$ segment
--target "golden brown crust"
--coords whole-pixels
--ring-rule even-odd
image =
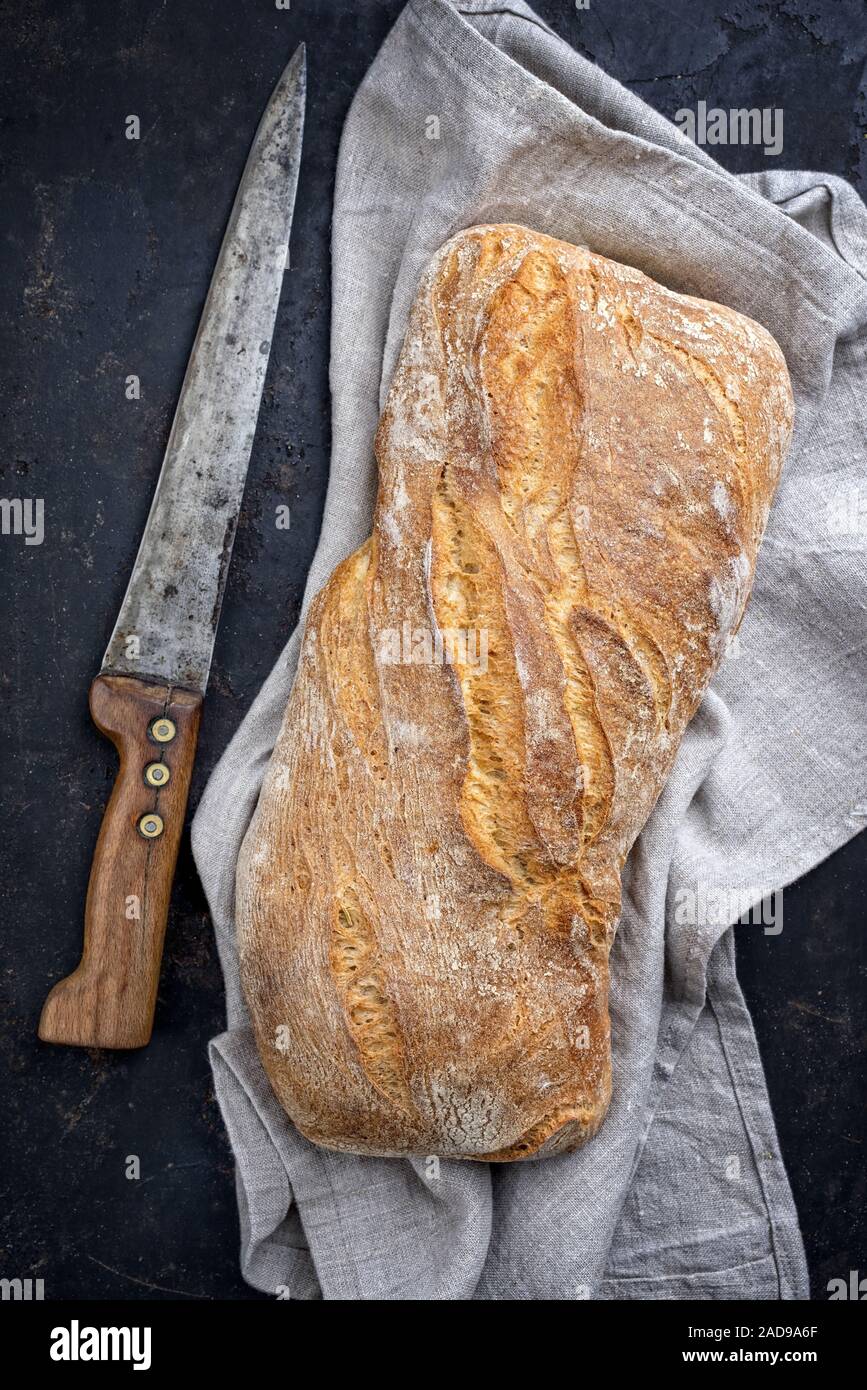
[[[768,510],[792,428],[792,398],[782,353],[764,329],[728,309],[667,291],[635,271],[515,225],[471,228],[442,247],[422,282],[377,438],[379,488],[372,538],[338,568],[311,607],[295,686],[238,867],[238,920],[242,977],[262,1058],[276,1095],[303,1133],[320,1144],[352,1152],[514,1160],[569,1151],[596,1133],[611,1096],[607,959],[620,909],[620,870],[662,787],[682,735],[742,615]],[[452,661],[438,660],[437,633]]]

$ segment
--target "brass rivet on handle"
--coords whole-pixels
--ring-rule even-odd
[[[154,839],[159,837],[163,833],[164,827],[164,823],[162,817],[152,811],[141,816],[138,822],[138,830],[146,839]]]
[[[175,723],[170,719],[166,717],[159,717],[151,722],[149,729],[149,733],[154,740],[160,743],[167,743],[172,741],[175,737],[177,732]]]
[[[170,768],[164,762],[154,762],[147,765],[144,770],[144,777],[147,784],[153,787],[162,787],[168,784],[171,774]]]

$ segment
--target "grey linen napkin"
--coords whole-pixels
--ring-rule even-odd
[[[226,983],[228,1030],[210,1044],[216,1091],[236,1157],[244,1277],[258,1289],[299,1299],[795,1299],[809,1296],[804,1254],[751,1024],[735,975],[733,923],[748,905],[791,882],[853,836],[867,818],[867,741],[863,736],[867,578],[864,502],[867,211],[849,186],[834,177],[801,173],[732,177],[645,104],[571,50],[520,1],[411,0],[354,98],[342,139],[334,207],[332,352],[333,454],[324,525],[306,590],[305,607],[339,561],[368,535],[375,488],[373,437],[420,274],[434,250],[458,229],[480,222],[516,221],[638,267],[670,288],[721,301],[758,319],[785,351],[797,399],[797,430],[759,560],[753,598],[737,642],[685,736],[672,776],[625,869],[623,915],[612,957],[613,1103],[599,1136],[576,1155],[517,1165],[371,1159],[326,1152],[300,1138],[273,1098],[256,1053],[239,985],[233,915],[235,864],[289,696],[300,642],[296,631],[209,783],[193,825],[194,850],[213,916]],[[765,930],[779,931],[778,906]]]

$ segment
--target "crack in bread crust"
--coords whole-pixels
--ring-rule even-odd
[[[387,1098],[407,1112],[413,1109],[405,1079],[400,1032],[395,1011],[387,994],[384,973],[380,965],[376,938],[353,889],[347,885],[341,890],[334,903],[335,914],[330,949],[331,970],[350,1033],[357,1048],[363,1067],[371,1082]]]
[[[508,1162],[569,1152],[596,1134],[611,1097],[608,958],[621,907],[620,871],[663,786],[683,734],[742,615],[765,522],[791,431],[792,399],[783,357],[766,331],[728,308],[673,293],[627,267],[518,226],[471,227],[441,249],[422,280],[376,440],[379,485],[371,539],[338,567],[310,608],[295,684],[237,868],[237,912],[242,980],[262,1060],[278,1099],[305,1135],[330,1149],[376,1155],[415,1154]]]

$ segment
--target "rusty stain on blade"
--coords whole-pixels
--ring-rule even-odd
[[[306,90],[306,63],[303,43],[296,51],[273,92],[254,139],[222,243],[182,387],[158,483],[130,582],[102,664],[102,672],[148,678],[205,692],[210,663],[265,378],[288,251],[301,154]]]

